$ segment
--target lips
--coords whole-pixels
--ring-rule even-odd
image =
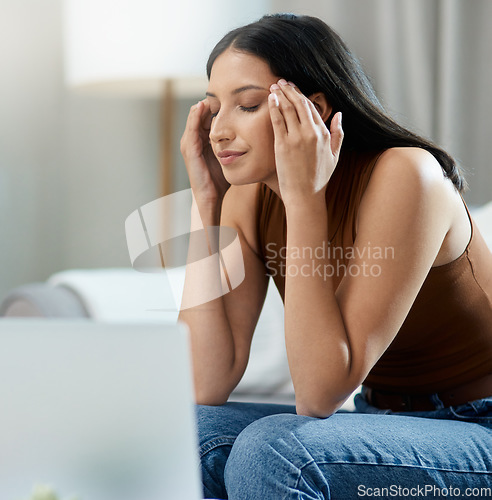
[[[237,151],[231,150],[223,150],[225,151],[218,152],[217,155],[219,157],[220,161],[223,165],[227,165],[233,162],[238,158],[244,155],[246,153],[244,152]]]

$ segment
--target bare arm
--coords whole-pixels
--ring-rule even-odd
[[[354,257],[348,263],[349,272],[344,276],[335,294],[332,276],[288,277],[286,284],[286,341],[298,398],[299,411],[318,416],[325,416],[334,412],[363,380],[394,338],[408,313],[423,282],[437,255],[448,228],[449,220],[444,212],[437,179],[429,179],[422,171],[422,166],[403,163],[392,165],[382,158],[360,211],[359,229],[354,246]],[[321,212],[314,205],[306,206],[304,214],[297,210],[288,216],[289,237],[288,249],[308,244],[314,248],[322,244],[322,234],[326,238],[327,220],[313,214]],[[299,259],[288,259],[287,265],[301,266]],[[384,258],[374,257],[375,248],[386,254]],[[311,217],[312,225],[305,224],[306,217]],[[315,264],[326,265],[326,261],[316,260]]]
[[[191,109],[181,147],[188,171],[195,199],[192,209],[192,231],[204,228],[207,236],[207,245],[211,258],[201,260],[197,266],[187,266],[182,305],[196,304],[181,311],[179,319],[189,325],[191,336],[191,345],[195,392],[197,403],[214,405],[223,404],[242,377],[247,364],[253,332],[266,294],[267,280],[263,264],[251,247],[256,243],[249,241],[255,233],[249,229],[255,221],[247,214],[254,214],[256,186],[228,187],[215,160],[206,150],[208,142],[208,133],[199,133],[203,123],[203,116],[207,111],[205,102]],[[243,254],[234,256],[244,262],[228,262],[227,270],[234,273],[234,266],[244,265],[245,280],[231,292],[223,294],[227,290],[220,262],[218,232],[212,228],[221,225],[236,229]],[[193,251],[193,232],[189,248]],[[207,300],[211,296],[217,297],[212,300]]]
[[[313,141],[318,155],[295,154],[299,149],[299,137],[289,139],[289,134],[305,134],[309,126],[322,127],[314,114],[315,109],[292,92],[291,87],[279,96],[279,107],[270,102],[275,133],[279,184],[286,208],[287,222],[287,247],[285,307],[287,353],[295,390],[298,413],[324,418],[333,413],[362,381],[395,337],[440,249],[451,224],[449,213],[449,188],[435,159],[427,152],[410,148],[390,150],[383,155],[376,166],[360,207],[358,232],[354,246],[354,257],[348,264],[361,270],[375,264],[379,266],[377,273],[347,273],[335,292],[331,276],[300,272],[303,265],[313,266],[329,264],[323,259],[301,259],[296,249],[321,247],[329,238],[323,185],[333,171],[339,149],[340,133],[335,122],[330,135],[323,131]],[[389,258],[375,260],[368,251],[368,247],[392,250]],[[296,106],[295,118],[285,100]],[[305,121],[299,129],[293,119]],[[296,180],[295,175],[301,171],[304,179]],[[320,144],[320,140],[331,148],[328,152]],[[304,137],[304,145],[311,139]],[[321,160],[330,157],[327,164]]]

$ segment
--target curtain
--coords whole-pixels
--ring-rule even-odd
[[[463,167],[470,187],[465,197],[470,205],[477,205],[492,200],[492,167],[490,148],[492,125],[492,31],[488,25],[492,19],[492,1],[488,0],[273,0],[273,11],[288,11],[320,17],[338,32],[360,59],[386,109],[401,123],[433,140],[452,154]]]

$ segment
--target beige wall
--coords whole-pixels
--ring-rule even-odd
[[[8,290],[17,285],[47,278],[52,272],[77,267],[127,266],[129,262],[124,231],[124,220],[131,210],[159,196],[158,175],[158,132],[159,116],[158,103],[153,101],[107,99],[82,96],[66,89],[63,82],[61,0],[0,0],[0,277],[0,300]]]

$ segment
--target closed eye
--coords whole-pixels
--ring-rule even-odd
[[[259,107],[259,105],[255,105],[257,106],[246,107],[244,106],[240,106],[241,111],[252,112],[258,109]]]
[[[249,107],[245,106],[239,106],[239,109],[242,111],[249,112],[253,112],[257,110],[259,108],[260,104],[257,105]],[[212,119],[216,117],[218,115],[219,111],[215,112],[210,114]]]

